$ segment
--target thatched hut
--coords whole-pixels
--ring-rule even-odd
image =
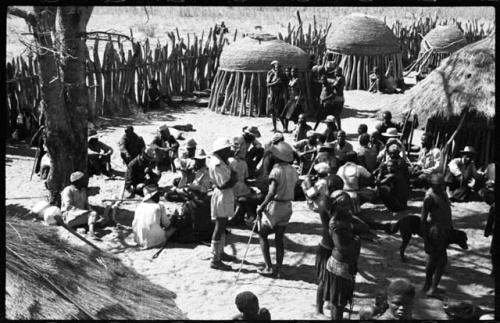
[[[421,125],[425,126],[426,131],[434,134],[434,140],[437,147],[444,148],[451,137],[455,134],[449,157],[453,157],[461,149],[466,145],[473,145],[479,153],[477,161],[482,166],[495,160],[495,129],[494,125],[495,111],[495,37],[494,33],[488,37],[475,43],[468,45],[457,51],[441,62],[440,66],[414,87],[404,94],[403,98],[396,101],[393,107],[394,115],[404,116],[409,110],[418,117]]]
[[[79,319],[123,320],[136,320],[149,319],[162,320],[185,319],[185,315],[177,307],[174,301],[175,294],[150,282],[132,270],[126,267],[117,259],[104,253],[92,252],[85,248],[71,246],[58,238],[56,227],[44,227],[39,224],[13,217],[6,217],[6,269],[5,302],[6,318],[11,320],[24,319],[60,320]]]
[[[327,52],[333,53],[335,63],[342,68],[346,81],[346,89],[369,89],[369,76],[374,66],[378,67],[381,73],[385,72],[390,61],[393,61],[395,78],[400,81],[403,77],[403,68],[400,44],[397,38],[384,22],[378,19],[364,15],[356,14],[352,14],[347,16],[338,18],[338,23],[329,34],[326,39]]]
[[[408,71],[416,71],[419,73],[424,69],[431,67],[437,67],[441,61],[452,53],[463,47],[467,44],[463,31],[455,24],[449,25],[441,25],[436,27],[430,31],[424,36],[422,36],[420,51],[417,59],[408,69]]]
[[[220,64],[211,89],[209,104],[210,109],[219,113],[224,113],[241,116],[262,116],[268,114],[266,76],[271,67],[270,63],[274,60],[278,60],[282,68],[296,66],[299,71],[299,76],[302,80],[302,86],[306,104],[306,112],[310,110],[311,102],[309,59],[308,55],[301,49],[278,39],[274,36],[267,34],[257,33],[251,34],[224,47],[220,57]]]

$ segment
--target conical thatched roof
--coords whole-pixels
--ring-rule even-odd
[[[432,117],[440,117],[447,118],[460,115],[464,108],[468,107],[469,111],[476,112],[478,116],[482,116],[491,119],[495,114],[495,33],[484,39],[469,45],[459,50],[441,62],[440,66],[415,86],[404,94],[401,99],[396,100],[392,107],[395,114],[401,115],[411,108],[420,120],[426,120]],[[425,126],[425,122],[421,122],[421,126]]]
[[[258,39],[248,36],[224,47],[220,57],[220,62],[219,69],[230,71],[267,71],[271,68],[270,63],[274,60],[278,60],[281,66],[296,66],[299,70],[304,71],[308,68],[309,58],[306,52],[299,48],[273,37],[262,37],[265,39]]]
[[[456,24],[446,25],[438,26],[433,29],[426,34],[423,38],[422,43],[422,50],[432,49],[437,52],[451,53],[465,46],[467,43],[463,33]]]
[[[41,226],[40,224],[8,217],[6,221],[6,293],[5,301],[6,317],[13,320],[18,319],[66,320],[71,319],[133,320],[150,319],[162,320],[185,319],[185,315],[178,309],[174,301],[175,294],[150,282],[109,255],[89,251],[85,248],[70,246],[58,238],[57,228]]]
[[[399,41],[393,33],[383,21],[372,17],[356,14],[352,14],[344,17],[339,17],[335,28],[332,28],[326,40],[326,45],[328,50],[342,54],[349,55],[369,56],[380,55],[387,55],[401,52]]]

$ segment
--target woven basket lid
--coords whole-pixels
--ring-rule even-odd
[[[342,54],[348,55],[367,56],[395,54],[401,52],[399,41],[393,33],[385,23],[378,19],[364,15],[358,14],[352,14],[340,18],[336,28],[331,31],[327,37],[326,44],[328,50]]]
[[[308,69],[309,63],[309,56],[301,49],[285,42],[274,37],[257,37],[253,33],[250,37],[246,37],[224,47],[220,57],[220,64],[219,69],[230,71],[266,71],[272,68],[270,62],[277,60],[282,67],[295,66],[301,71]]]
[[[423,43],[427,42],[430,47],[437,51],[444,52],[453,52],[463,47],[467,44],[463,33],[456,24],[446,25],[438,26],[433,29],[424,36]]]

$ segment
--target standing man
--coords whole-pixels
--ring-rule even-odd
[[[422,289],[429,297],[436,297],[438,292],[438,286],[445,268],[447,261],[447,247],[449,243],[451,230],[453,229],[450,202],[445,192],[444,179],[443,175],[435,173],[431,175],[430,182],[431,187],[426,193],[423,203],[420,228],[422,237],[424,238],[425,251],[428,255],[426,270],[425,284]]]
[[[156,159],[157,167],[159,172],[171,170],[175,173],[175,166],[172,161],[177,157],[178,152],[179,144],[175,138],[171,135],[169,130],[166,125],[162,125],[158,130],[157,134],[151,143],[150,146],[155,149],[156,155]]]
[[[345,102],[343,92],[344,94],[345,82],[345,78],[342,74],[342,68],[337,66],[335,73],[335,78],[333,84],[335,91],[335,95],[333,105],[333,114],[335,117],[337,124],[339,130],[341,130],[341,120],[340,116],[343,110],[344,102]]]
[[[431,133],[424,133],[421,138],[421,142],[422,148],[419,154],[418,159],[412,166],[411,175],[414,179],[414,183],[413,183],[415,187],[428,187],[428,184],[431,174],[436,173],[443,173],[442,156],[441,151],[437,148],[433,148],[432,145],[433,138]]]
[[[210,267],[214,269],[226,270],[230,270],[231,267],[222,262],[223,258],[228,256],[224,254],[224,248],[226,235],[225,231],[228,219],[234,215],[234,194],[233,187],[237,181],[237,177],[234,171],[232,171],[227,160],[234,154],[231,150],[231,144],[227,138],[218,138],[213,145],[213,155],[210,159],[208,167],[210,177],[216,187],[213,192],[211,200],[211,216],[213,221],[215,221],[215,228],[213,232],[211,244],[212,256]]]
[[[307,139],[303,139],[297,142],[293,146],[293,148],[296,149],[300,162],[300,170],[301,175],[305,175],[309,170],[315,158],[316,154],[318,150],[318,143],[317,139],[316,134],[312,129],[307,132]]]
[[[331,83],[328,80],[327,76],[323,75],[321,79],[322,83],[322,88],[320,96],[319,95],[320,101],[320,107],[315,126],[314,129],[315,131],[321,120],[323,120],[326,116],[330,115],[334,115],[334,106],[335,90]]]
[[[97,221],[98,214],[89,206],[85,176],[83,172],[78,171],[71,174],[70,179],[70,185],[63,189],[61,193],[61,204],[62,218],[65,224],[72,228],[88,224],[89,230],[89,236],[94,239],[95,237],[94,227]],[[105,213],[98,221],[102,224],[108,223],[108,218]]]
[[[250,179],[254,176],[256,168],[262,158],[264,154],[264,146],[256,139],[262,137],[257,127],[253,126],[250,127],[246,126],[243,129],[243,133],[242,135],[246,143],[239,148],[242,150],[242,157],[246,159],[249,171]]]
[[[284,254],[284,234],[288,223],[292,214],[292,204],[291,202],[294,198],[295,187],[298,180],[298,176],[296,171],[291,165],[294,159],[294,155],[292,147],[283,141],[269,148],[271,156],[273,167],[269,175],[269,186],[268,193],[261,205],[258,206],[257,211],[261,225],[259,231],[259,237],[261,249],[264,257],[265,265],[263,269],[259,270],[259,274],[266,276],[280,277]],[[273,271],[269,248],[268,235],[275,232],[276,262],[276,266]]]
[[[228,159],[228,163],[231,169],[235,172],[237,177],[237,181],[233,188],[236,203],[237,203],[236,209],[234,213],[234,217],[229,221],[229,225],[235,225],[244,223],[245,207],[237,202],[239,198],[246,197],[252,192],[246,182],[248,178],[248,167],[246,161],[242,156],[245,154],[241,151],[241,146],[244,145],[244,141],[241,135],[233,138],[232,146],[231,149],[234,155]]]
[[[121,157],[125,165],[128,165],[128,163],[142,152],[145,148],[145,143],[142,137],[137,135],[134,131],[134,128],[131,126],[127,126],[125,130],[125,134],[121,138],[118,144],[120,152]]]
[[[284,123],[284,133],[289,133],[288,128],[289,121],[297,122],[297,117],[299,113],[303,112],[302,101],[303,103],[303,96],[301,86],[301,81],[298,75],[298,68],[294,66],[291,70],[291,78],[288,84],[290,94],[289,99],[282,113],[282,119]]]
[[[272,131],[277,132],[276,123],[276,118],[280,116],[280,120],[282,123],[283,129],[285,129],[285,120],[281,117],[285,104],[285,97],[286,85],[284,81],[285,76],[284,76],[278,61],[276,60],[271,62],[272,68],[267,75],[267,86],[269,90],[269,106],[272,117],[273,127]]]

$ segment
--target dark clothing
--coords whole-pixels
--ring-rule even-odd
[[[301,92],[300,79],[296,78],[292,78],[289,82],[289,99],[282,113],[282,118],[292,121],[296,123],[298,119],[298,115],[303,112],[303,97]]]
[[[38,173],[40,172],[41,162],[43,155],[46,153],[44,145],[46,141],[46,138],[47,134],[45,128],[45,126],[41,126],[38,130],[33,136],[31,140],[31,145],[37,147],[38,151],[37,156],[37,158],[35,162],[35,168],[34,173]]]
[[[337,129],[336,125],[333,129],[328,128],[324,131],[323,136],[325,136],[325,143],[332,142],[336,140],[337,138]]]
[[[358,150],[357,152],[359,164],[364,167],[371,173],[375,170],[377,166],[377,162],[376,160],[378,153],[375,147],[361,146]]]
[[[379,195],[383,202],[389,210],[393,212],[398,211],[404,210],[406,208],[410,190],[408,181],[404,177],[401,173],[397,173],[393,174],[387,174],[378,188]]]
[[[271,113],[275,116],[280,116],[283,111],[285,105],[286,77],[283,72],[272,69],[273,70],[268,71],[267,78],[267,84],[269,91],[269,96],[270,98],[269,103],[269,109]]]
[[[140,155],[135,158],[128,164],[127,169],[125,176],[125,187],[127,191],[132,191],[132,187],[135,188],[139,184],[143,183],[147,185],[148,184],[158,183],[159,176],[152,171],[153,163],[145,161]],[[151,170],[146,174],[145,171],[147,167]],[[146,178],[146,175],[149,175],[149,179]]]
[[[495,203],[493,203],[490,208],[489,214],[487,222],[485,229],[485,236],[493,235],[491,242],[490,251],[492,258],[493,272],[495,269],[495,263],[496,253],[495,246],[497,238],[497,236],[495,232],[496,221],[495,220],[496,215],[495,210]]]
[[[307,131],[312,130],[312,128],[307,124],[298,124],[294,136],[294,140],[297,142],[301,140],[306,139],[307,137],[306,135]]]
[[[203,241],[210,242],[214,227],[214,222],[212,222],[210,214],[210,198],[205,193],[197,197],[191,197],[182,207],[181,213],[173,219],[172,225],[176,228],[176,232],[171,238],[172,241],[187,243],[194,243]]]
[[[240,313],[233,317],[232,320],[271,320],[271,316],[269,311],[265,308],[260,308],[255,316],[246,315],[242,313]]]
[[[397,132],[401,132],[401,127],[397,124],[396,124],[391,121],[387,122],[384,120],[381,124],[377,129],[381,135],[381,138],[380,138],[384,144],[386,143],[389,138],[382,135],[382,134],[386,132],[388,128],[395,128],[399,131]]]
[[[133,159],[141,153],[145,147],[145,143],[142,137],[139,136],[135,133],[128,134],[124,134],[120,140],[118,144],[120,152],[121,157],[126,165]]]
[[[423,201],[424,205],[423,207],[429,211],[430,223],[428,222],[429,229],[425,232],[428,238],[424,240],[426,253],[435,256],[441,256],[446,257],[446,249],[448,245],[451,231],[453,228],[450,203],[445,193],[443,196],[437,194],[430,188],[426,193]]]
[[[336,76],[336,78],[333,84],[333,86],[335,90],[336,96],[341,97],[343,97],[343,93],[345,85],[345,77],[341,75],[342,76]]]
[[[151,110],[155,110],[160,108],[160,92],[156,87],[152,87],[148,89],[148,98],[149,100],[148,105],[148,109]]]
[[[156,150],[156,165],[160,171],[175,170],[175,166],[173,164],[174,159],[176,158],[179,145],[177,141],[170,133],[164,141],[160,135],[156,135],[152,141],[150,145],[154,147],[156,146],[160,148],[170,148],[170,151],[163,151],[159,149]]]
[[[99,140],[89,140],[88,145],[88,172],[90,176],[97,174],[104,174],[108,175],[111,168],[110,161],[111,163],[111,154],[113,153],[113,149]]]

